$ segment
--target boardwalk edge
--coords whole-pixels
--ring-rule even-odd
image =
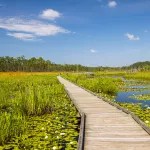
[[[138,116],[134,114],[130,111],[122,107],[117,105],[114,103],[110,101],[105,98],[101,97],[97,94],[81,86],[80,86],[77,84],[71,81],[67,80],[68,81],[72,83],[73,84],[74,84],[79,87],[90,93],[95,96],[110,104],[111,105],[124,112],[127,114],[131,115],[131,117],[145,130],[150,136],[150,129]]]
[[[84,144],[85,130],[85,125],[86,117],[85,113],[81,111],[75,102],[75,100],[74,99],[64,85],[64,88],[66,92],[72,101],[76,108],[80,114],[81,117],[80,128],[79,136],[78,141],[78,145],[77,150],[84,150]]]

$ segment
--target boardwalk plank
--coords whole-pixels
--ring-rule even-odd
[[[104,101],[81,88],[64,79],[60,77],[58,77],[59,81],[63,84],[68,91],[70,96],[75,102],[77,106],[80,110],[86,114],[85,135],[85,137],[84,150],[150,150],[150,135],[133,119],[130,115],[125,113]]]

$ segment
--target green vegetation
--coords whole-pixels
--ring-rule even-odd
[[[130,79],[133,78],[131,79],[136,79],[144,81],[150,81],[150,72],[138,72],[136,73],[131,74],[127,74],[123,77]]]
[[[106,76],[117,77],[121,77],[125,79],[136,80],[140,80],[137,82],[145,82],[150,81],[150,72],[129,72],[131,71],[127,72],[123,71],[119,72],[115,71],[116,72],[113,71],[109,72],[105,71],[107,72],[96,72],[95,75],[98,76]]]
[[[105,71],[101,72],[96,72],[95,75],[98,76],[117,76],[115,77],[119,76],[123,76],[126,75],[126,71]]]
[[[60,149],[60,150],[64,149],[69,150],[77,148],[77,144],[80,120],[80,116],[71,102],[64,90],[64,87],[57,81],[56,74],[48,73],[18,73],[0,73],[0,141],[0,149],[4,150],[19,149]],[[137,91],[148,90],[150,81],[149,74],[148,72],[127,73],[125,72],[98,72],[94,74],[75,74],[63,74],[62,76],[67,79],[73,82],[98,94],[102,97],[106,98],[116,103],[115,100],[116,96],[119,91]],[[150,127],[150,108],[147,106],[141,107],[141,105],[126,103],[117,103],[117,104],[131,111],[137,115]],[[147,95],[142,95],[142,99],[146,100],[150,97],[148,93]],[[139,85],[144,87],[137,88]],[[137,99],[139,97],[133,97]]]
[[[146,94],[135,95],[129,96],[129,98],[133,98],[139,100],[150,100],[150,93]]]
[[[33,57],[29,59],[27,59],[23,56],[15,58],[13,57],[5,56],[7,57],[0,57],[0,72],[14,72],[18,71],[27,72],[53,72],[58,71],[56,72],[71,71],[99,71],[99,67],[91,67],[83,66],[79,64],[74,64],[76,65],[70,64],[56,64],[52,62],[49,60],[45,60],[41,57],[37,58]]]
[[[92,91],[93,92],[98,93],[100,96],[105,97],[110,99],[114,99],[114,96],[115,98],[117,91],[118,93],[119,87],[118,89],[119,82],[121,82],[123,81],[119,78],[117,79],[105,77],[93,78],[91,78],[90,75],[78,74],[66,74],[64,75],[63,76],[63,77],[75,83]]]
[[[37,58],[33,57],[29,59],[26,59],[25,56],[15,57],[17,58],[7,56],[5,57],[0,57],[0,72],[13,72],[17,71],[30,72],[52,72],[57,71],[61,72],[66,71],[77,71],[96,72],[100,71],[105,73],[106,72],[110,74],[113,72],[117,72],[116,74],[122,75],[127,72],[128,73],[134,73],[138,71],[150,71],[150,63],[149,61],[143,62],[138,62],[129,66],[117,67],[104,67],[100,66],[94,67],[83,66],[79,64],[56,64],[52,62],[49,60],[45,60],[41,57]]]
[[[130,103],[132,104],[126,103],[117,103],[117,104],[126,109],[129,110],[139,117],[149,128],[150,126],[150,107],[145,106],[145,108],[142,108],[144,107],[140,104],[136,104]]]
[[[115,99],[117,92],[122,91],[126,92],[127,91],[141,91],[147,89],[149,89],[149,87],[143,88],[144,87],[139,88],[133,87],[135,86],[144,85],[148,85],[149,83],[147,79],[143,78],[143,76],[147,76],[147,73],[144,74],[146,75],[141,76],[138,74],[143,80],[135,80],[134,81],[132,77],[127,80],[125,80],[120,76],[121,74],[125,76],[127,74],[119,72],[117,75],[117,72],[97,72],[94,78],[89,75],[81,74],[67,74],[63,75],[63,77],[81,86],[90,90],[95,93],[99,94],[100,96],[112,101],[118,105],[119,105],[124,108],[129,110],[138,116],[144,122],[150,127],[150,107],[146,106],[142,104],[127,103],[121,102],[116,102]],[[136,73],[135,76],[133,74],[134,79],[136,78]],[[117,76],[119,77],[116,78],[116,75]],[[115,77],[114,76],[115,73]]]
[[[24,74],[20,75],[16,74],[17,75],[1,75],[0,78],[0,141],[0,149],[4,150],[21,149],[39,149],[43,150],[54,149],[77,149],[77,141],[80,121],[80,117],[64,90],[63,85],[59,84],[56,75],[28,74]]]
[[[132,68],[134,68],[144,70],[150,70],[150,61],[146,61],[144,62],[138,62],[131,65],[129,66]]]
[[[97,72],[96,74],[95,72],[95,77],[104,77],[117,78],[121,78],[122,80],[122,82],[119,82],[118,87],[119,85],[119,91],[125,92],[130,91],[138,91],[149,90],[150,88],[150,73],[148,72],[140,72],[134,73],[118,72]]]
[[[133,91],[131,92],[136,91],[140,91],[138,92],[142,91],[149,90],[150,88],[148,85],[149,85],[149,83],[144,81],[131,80],[127,80],[120,85],[120,90],[118,91],[124,92],[128,92]]]

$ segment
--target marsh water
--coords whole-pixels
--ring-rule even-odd
[[[139,92],[135,91],[132,91],[128,92],[118,92],[117,95],[116,100],[115,98],[116,102],[132,103],[141,103],[141,104],[150,106],[150,100],[137,100],[133,98],[129,98],[130,95],[131,97],[134,93],[134,95],[145,94],[149,93],[150,91],[145,91]]]
[[[129,91],[123,92],[121,91],[117,93],[117,96],[115,100],[116,102],[131,103],[139,103],[143,105],[147,105],[150,106],[150,100],[138,100],[134,98],[129,98],[129,96],[138,95],[140,95],[150,93],[150,89],[148,88],[150,85],[150,83],[149,83],[146,85],[142,85],[142,81],[141,83],[137,82],[135,79],[134,81],[132,80],[132,84],[133,83],[136,85],[126,86],[127,89],[129,89]],[[122,77],[120,78],[122,78],[124,82],[129,83],[131,82],[130,80],[127,80]],[[132,89],[138,89],[135,91],[136,90],[132,91]],[[137,84],[139,83],[139,85]]]

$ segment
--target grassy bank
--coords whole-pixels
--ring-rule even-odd
[[[112,99],[115,97],[117,92],[118,92],[119,88],[118,87],[120,82],[121,84],[122,80],[118,78],[118,79],[111,78],[107,77],[102,77],[90,78],[90,75],[76,74],[64,74],[63,77],[75,83],[92,91],[93,92],[98,93],[100,96],[105,97]]]

